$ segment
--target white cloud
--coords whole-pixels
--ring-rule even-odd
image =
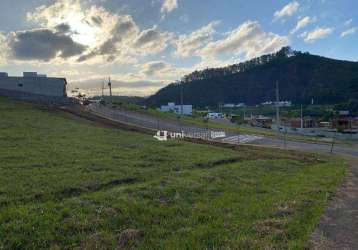
[[[191,72],[191,69],[176,67],[164,61],[152,61],[145,63],[136,65],[129,73],[115,74],[111,74],[112,88],[113,93],[117,95],[142,96],[147,96],[154,93],[171,82],[178,79],[182,76]],[[69,82],[69,89],[80,88],[82,93],[83,92],[90,95],[97,95],[101,93],[101,87],[104,79],[108,79],[108,75],[101,75],[91,72],[83,75],[81,71],[80,77],[76,77],[76,79]],[[104,91],[108,94],[108,89]],[[86,74],[86,78],[82,77]],[[77,72],[73,73],[77,75]]]
[[[162,61],[152,61],[154,62],[149,62],[143,65],[142,67],[142,71],[145,75],[149,76],[158,75],[162,73],[162,72],[167,70],[172,67],[169,66],[169,65]]]
[[[322,39],[333,33],[334,29],[329,27],[326,28],[318,27],[317,28],[309,32],[305,32],[300,35],[304,40],[304,41],[308,43],[312,43],[316,41],[317,40]]]
[[[284,36],[280,36],[276,34],[263,31],[261,26],[258,22],[254,21],[247,21],[241,25],[237,28],[227,33],[224,39],[213,42],[211,42],[200,51],[200,55],[201,55],[203,59],[207,60],[207,58],[217,58],[224,55],[232,57],[235,56],[240,56],[244,59],[250,59],[254,57],[273,52],[279,50],[280,48],[289,44],[288,38]]]
[[[32,12],[27,13],[27,19],[35,24],[39,25],[40,29],[35,29],[37,41],[27,39],[21,44],[23,48],[28,47],[33,47],[35,51],[45,51],[41,48],[46,48],[47,54],[38,59],[37,52],[26,56],[26,60],[36,60],[44,58],[49,62],[53,63],[90,64],[119,63],[134,64],[142,57],[156,54],[164,50],[172,38],[172,33],[160,31],[156,26],[142,31],[130,15],[120,15],[112,13],[101,7],[79,0],[58,0],[49,5],[44,5],[37,8]],[[36,34],[41,30],[53,33],[52,37],[61,38],[65,36],[69,45],[72,40],[72,44],[76,45],[77,51],[69,50],[55,45],[55,50],[49,51],[48,47],[54,43],[42,38],[41,34]],[[168,11],[174,6],[169,3],[165,4]],[[71,58],[66,56],[63,52],[70,52]],[[23,31],[25,35],[31,31]]]
[[[293,34],[300,30],[308,25],[317,21],[317,18],[315,17],[311,17],[307,16],[302,18],[297,22],[297,23],[295,28],[291,31],[291,34]]]
[[[143,79],[136,79],[132,75],[120,76],[115,76],[117,75],[111,77],[112,87],[112,92],[114,95],[129,96],[147,96],[154,93],[160,89],[168,84],[168,82],[162,81],[151,81]],[[69,83],[68,89],[80,88],[81,93],[84,93],[89,96],[101,95],[101,89],[104,78],[100,76],[94,76],[87,79],[83,79]],[[104,95],[109,95],[109,91],[107,87],[104,91]]]
[[[238,63],[238,59],[233,57],[226,60],[222,60],[214,58],[207,58],[204,60],[203,60],[194,66],[192,67],[196,70],[204,70],[208,68],[220,68],[224,67]]]
[[[0,65],[5,64],[6,62],[7,55],[6,54],[8,50],[6,41],[7,39],[5,35],[4,34],[0,32]]]
[[[178,0],[163,0],[163,3],[161,9],[161,13],[164,14],[169,13],[178,8]]]
[[[43,29],[35,29],[33,30],[22,31],[16,32],[11,32],[6,42],[10,50],[11,58],[18,60],[31,61],[49,61],[61,58],[65,60],[81,54],[86,50],[86,46],[75,42],[73,40],[69,35],[58,31],[59,30]]]
[[[293,1],[285,6],[280,10],[275,12],[274,15],[274,19],[277,20],[281,18],[288,17],[294,15],[298,10],[300,5],[297,1]]]
[[[111,32],[118,21],[119,16],[111,13],[101,7],[95,5],[89,6],[81,4],[81,0],[59,0],[50,5],[44,5],[37,8],[32,12],[27,13],[27,19],[39,25],[43,28],[54,28],[54,27],[62,24],[69,25],[72,32],[71,37],[76,42],[81,43],[93,48],[104,42],[106,40],[112,35]]]
[[[139,29],[133,20],[130,16],[121,16],[109,12],[103,8],[95,5],[81,4],[81,0],[57,0],[53,4],[40,6],[33,11],[27,14],[27,19],[39,25],[44,28],[51,29],[60,25],[67,25],[70,30],[70,37],[76,42],[87,46],[87,51],[80,57],[81,61],[87,60],[87,63],[98,63],[103,61],[115,61],[113,59],[121,56],[125,58],[129,56],[127,54],[118,52],[117,45],[121,42],[135,39],[131,36],[138,34]]]
[[[353,27],[349,29],[342,32],[340,36],[342,38],[346,37],[347,36],[352,35],[356,33],[357,29],[356,27]]]
[[[156,54],[165,50],[168,44],[168,41],[172,39],[172,34],[168,32],[163,32],[159,30],[155,25],[154,27],[146,30],[143,30],[137,37],[134,42],[133,47],[140,53],[146,55],[152,54]]]
[[[350,19],[344,22],[345,27],[346,26],[350,26],[352,24],[353,20],[354,19]]]
[[[196,54],[197,50],[201,48],[205,45],[212,40],[212,35],[214,34],[215,30],[215,26],[216,26],[221,22],[217,21],[214,21],[203,27],[189,34],[180,35],[178,39],[174,41],[174,45],[176,49],[175,55],[182,57],[188,57],[194,55],[192,54]]]
[[[171,65],[163,61],[151,61],[141,65],[141,69],[140,73],[147,77],[150,77],[154,79],[169,80],[173,80],[178,79],[185,74],[189,73],[192,70],[178,67],[174,67]]]

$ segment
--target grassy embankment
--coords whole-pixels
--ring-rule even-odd
[[[264,247],[302,249],[319,219],[327,200],[344,176],[345,164],[339,159],[310,154],[246,147],[234,150],[177,141],[159,142],[145,135],[102,127],[61,112],[50,111],[31,105],[0,99],[0,248],[11,249],[104,249],[125,248],[151,249],[260,248]]]

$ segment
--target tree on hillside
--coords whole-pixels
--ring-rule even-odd
[[[310,104],[312,97],[317,104],[347,104],[355,110],[356,106],[352,100],[358,100],[358,63],[331,59],[300,52],[292,50],[290,47],[284,47],[278,52],[261,56],[248,61],[220,68],[210,68],[199,71],[195,71],[190,74],[184,76],[181,81],[167,86],[160,90],[154,95],[147,99],[147,105],[160,105],[171,101],[175,102],[179,102],[180,90],[178,86],[183,83],[184,87],[184,99],[186,103],[204,107],[207,106],[215,106],[219,103],[235,103],[258,104],[263,102],[275,100],[275,82],[279,81],[280,85],[281,99],[289,100],[295,103],[304,104]]]

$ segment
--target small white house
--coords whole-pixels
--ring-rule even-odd
[[[237,106],[234,104],[224,104],[223,107],[226,108],[234,108]]]
[[[261,104],[265,106],[269,105],[281,107],[290,107],[292,106],[292,102],[290,101],[282,101],[276,102],[268,101]]]
[[[292,106],[292,102],[290,101],[281,101],[279,102],[275,102],[275,105],[278,105],[280,107],[291,107]]]
[[[224,115],[222,113],[210,112],[209,112],[206,117],[210,119],[215,119],[224,118]]]
[[[243,103],[233,104],[229,103],[228,104],[224,104],[223,107],[226,108],[236,108],[243,107],[246,105]]]
[[[165,105],[161,106],[160,111],[163,112],[173,112],[177,114],[190,115],[192,115],[193,110],[192,105],[177,105],[174,103],[168,103],[168,105]]]

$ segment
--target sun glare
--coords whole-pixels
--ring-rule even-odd
[[[84,16],[83,13],[77,12],[71,12],[67,14],[68,15],[64,18],[64,22],[68,23],[71,26],[73,34],[71,36],[74,41],[78,43],[86,45],[90,47],[95,47],[97,41],[97,37],[96,35],[97,31],[95,27],[94,27],[86,21]]]

